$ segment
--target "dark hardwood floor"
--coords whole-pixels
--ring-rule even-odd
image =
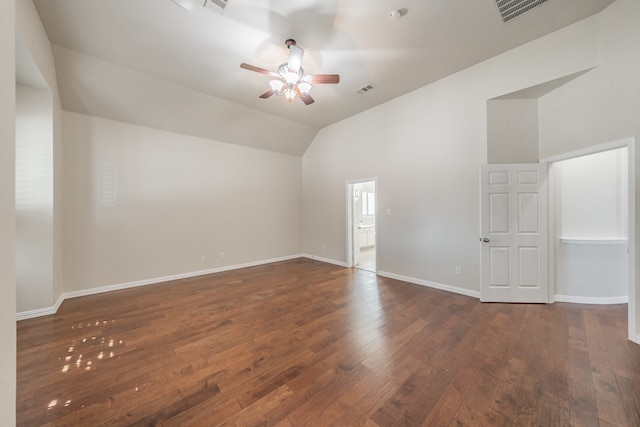
[[[129,425],[194,426],[276,425],[285,426],[465,426],[488,425],[511,426],[640,426],[640,347],[627,341],[626,305],[592,306],[558,303],[550,305],[486,304],[475,299],[376,276],[369,272],[302,259],[64,301],[57,314],[18,322],[17,420],[19,426],[125,426]]]

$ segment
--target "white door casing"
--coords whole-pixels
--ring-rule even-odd
[[[483,165],[481,169],[481,293],[481,301],[496,302],[549,303],[548,256],[548,215],[547,164],[507,164]]]
[[[347,260],[346,267],[353,267],[360,264],[360,228],[358,227],[359,221],[359,210],[358,199],[362,200],[363,193],[359,185],[370,184],[374,193],[376,192],[377,178],[366,178],[364,179],[350,180],[346,181],[347,229],[347,249],[346,247]],[[373,249],[377,252],[377,242],[374,236]],[[374,217],[378,210],[374,209]],[[376,225],[373,229],[375,237]],[[356,188],[359,191],[356,193]]]

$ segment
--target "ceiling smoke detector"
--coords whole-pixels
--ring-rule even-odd
[[[391,11],[390,16],[390,18],[394,20],[398,20],[404,16],[408,13],[408,9],[404,8],[400,8],[402,9],[398,9]]]

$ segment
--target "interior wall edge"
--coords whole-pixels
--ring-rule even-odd
[[[480,292],[454,286],[434,282],[430,281],[383,271],[379,271],[376,273],[380,276],[414,284],[450,292],[467,296],[479,299],[480,297]]]
[[[15,195],[15,66],[16,0],[0,1],[0,84],[0,339],[3,343],[0,347],[0,382],[2,386],[0,393],[0,419],[3,426],[16,425],[16,325],[15,321],[16,301]]]
[[[316,261],[323,262],[347,268],[349,267],[346,262],[336,260],[327,258],[320,257],[315,255],[304,253],[303,257]]]
[[[33,318],[42,317],[50,315],[56,314],[60,306],[64,300],[64,295],[60,295],[56,301],[53,306],[18,312],[16,314],[16,321],[19,321]]]

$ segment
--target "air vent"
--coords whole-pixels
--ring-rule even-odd
[[[374,87],[372,84],[368,84],[355,91],[359,94],[363,94],[375,88]]]
[[[223,9],[227,6],[228,2],[228,0],[205,0],[205,7],[207,2],[208,1],[216,5]]]
[[[515,18],[547,2],[549,0],[495,0],[496,5],[499,12],[504,23],[506,23]]]

